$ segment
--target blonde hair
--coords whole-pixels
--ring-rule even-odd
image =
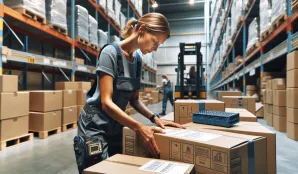
[[[125,26],[123,30],[121,35],[123,38],[127,38],[128,37],[132,34],[134,30],[138,30],[140,26],[144,26],[147,30],[149,32],[160,32],[164,33],[168,35],[168,39],[170,36],[170,26],[165,16],[159,13],[148,13],[138,19],[140,20],[133,19],[129,20],[127,24]]]

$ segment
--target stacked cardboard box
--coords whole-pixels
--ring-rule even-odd
[[[282,132],[286,132],[286,88],[285,79],[279,78],[272,80],[273,101],[273,126],[275,129],[276,130]]]
[[[240,121],[255,122],[257,122],[257,117],[253,114],[245,109],[241,108],[225,108],[225,112],[235,113],[239,113]]]
[[[29,92],[18,92],[18,76],[10,75],[0,75],[0,139],[1,145],[0,149],[4,148],[2,142],[19,137],[24,136],[28,134],[29,116]]]
[[[256,86],[254,85],[247,85],[246,88],[246,92],[247,96],[252,96],[256,94]]]
[[[240,91],[216,91],[216,95],[215,93],[216,97],[215,96],[216,100],[223,101],[223,98],[221,97],[226,96],[242,96],[242,92]]]
[[[295,51],[287,55],[287,105],[287,136],[292,139],[297,140],[298,140],[298,51]]]
[[[256,109],[256,98],[251,96],[224,96],[223,99],[224,104],[225,102],[225,107],[228,108],[243,108],[247,110],[253,114],[254,115],[255,115]]]
[[[267,123],[269,126],[273,126],[273,97],[272,84],[272,80],[268,80],[266,84],[266,96],[265,113],[265,117],[264,117],[267,122]]]

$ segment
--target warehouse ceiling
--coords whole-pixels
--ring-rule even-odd
[[[158,6],[155,10],[155,11],[163,14],[176,13],[194,12],[198,12],[200,10],[204,10],[204,0],[195,0],[195,3],[191,5],[190,3],[189,5],[189,0],[157,0]]]

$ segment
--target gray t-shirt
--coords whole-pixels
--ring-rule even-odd
[[[97,82],[99,82],[99,76],[100,72],[103,72],[108,74],[112,76],[114,81],[117,76],[117,51],[114,46],[110,45],[108,45],[103,49],[101,53],[96,71],[95,71],[97,75]],[[129,62],[124,55],[122,51],[121,52],[122,59],[124,71],[124,76],[127,77],[135,78],[136,77],[137,67],[137,62],[136,53],[134,53],[134,57],[133,62]],[[87,103],[90,105],[96,105],[100,104],[100,88],[98,84],[97,85],[96,90],[94,94],[91,98],[87,99]],[[113,91],[115,94],[117,89],[114,88]],[[124,98],[119,97],[120,100]],[[122,103],[124,102],[119,102]]]

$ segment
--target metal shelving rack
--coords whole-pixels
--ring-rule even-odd
[[[93,76],[95,69],[95,62],[93,66],[88,62],[93,62],[89,56],[92,56],[96,59],[98,55],[99,51],[92,48],[92,47],[81,44],[75,40],[75,29],[74,25],[75,15],[75,0],[71,0],[71,33],[69,37],[62,34],[48,26],[26,17],[20,13],[8,7],[0,0],[0,75],[6,73],[3,70],[3,65],[5,65],[5,69],[22,70],[22,81],[20,81],[23,90],[27,90],[27,75],[28,71],[41,73],[42,81],[42,85],[41,89],[44,89],[45,79],[50,82],[45,73],[49,73],[52,74],[52,89],[56,88],[55,87],[56,74],[63,74],[66,79],[70,81],[75,81],[75,78],[78,74],[84,77]],[[71,60],[67,60],[46,56],[45,55],[45,46],[43,43],[42,46],[41,55],[28,53],[28,37],[37,38],[42,42],[51,44],[56,47],[70,51]],[[11,54],[3,54],[3,52],[6,48],[3,45],[4,38],[3,34],[4,24],[10,29],[9,32],[15,34],[14,31],[19,32],[25,35],[23,42],[18,38],[17,38],[23,48],[23,51],[11,50]],[[107,22],[108,34],[108,42],[110,41],[111,29],[120,35],[121,31],[119,27],[114,24],[114,23],[99,6],[99,0],[89,0],[83,3],[89,3],[88,5],[95,9],[95,19],[98,21],[102,19]],[[75,59],[76,51],[85,56],[87,65],[80,65],[75,63]],[[129,15],[131,8],[135,16],[140,17],[130,0],[124,1],[124,0],[120,2],[127,4],[127,10]],[[143,69],[156,75],[156,71],[143,64]],[[143,86],[153,86],[157,84],[153,82],[142,81]],[[148,13],[150,10],[149,6],[152,1],[150,0],[148,3]],[[100,14],[101,19],[98,18]]]
[[[242,78],[243,90],[244,95],[246,95],[246,75],[252,71],[254,71],[258,68],[260,68],[260,76],[261,78],[264,71],[264,65],[272,61],[281,57],[285,57],[285,55],[298,48],[298,31],[293,34],[293,27],[294,22],[297,22],[298,16],[298,12],[293,13],[291,9],[291,0],[287,0],[287,17],[283,24],[276,28],[265,40],[261,42],[260,47],[256,48],[249,56],[246,56],[246,40],[248,36],[246,31],[249,24],[247,21],[252,18],[258,16],[251,15],[252,10],[257,4],[258,0],[252,0],[251,2],[252,4],[248,10],[247,13],[243,12],[242,17],[243,20],[239,28],[236,32],[236,36],[232,42],[230,47],[224,57],[220,67],[213,77],[211,77],[210,86],[211,90],[228,90],[231,82],[234,90],[235,90],[235,81]],[[239,41],[243,43],[236,46],[242,48],[242,52],[243,62],[236,67],[235,59],[236,43],[239,43]],[[233,72],[228,76],[226,78],[222,78],[222,71],[228,66],[229,62],[229,58],[231,58],[235,68]],[[272,46],[272,41],[276,41],[276,37],[280,35],[285,30],[287,37],[283,40],[273,46]],[[229,15],[231,8],[229,8],[226,17],[225,22]],[[210,63],[212,63],[214,58],[214,53],[211,57]],[[221,32],[219,38],[221,39],[223,35],[223,32]],[[230,3],[234,2],[232,0],[228,2]],[[219,41],[216,46],[219,47]],[[223,31],[225,24],[221,30]],[[225,0],[225,4],[227,0]],[[269,49],[266,47],[270,47]]]

